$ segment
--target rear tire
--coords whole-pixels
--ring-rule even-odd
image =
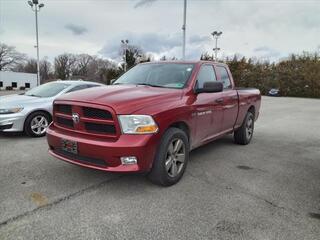
[[[166,186],[170,186],[177,183],[183,175],[187,165],[189,157],[189,143],[188,138],[185,132],[180,129],[176,128],[169,128],[164,134],[154,160],[152,169],[148,176],[149,179],[154,183],[158,185]]]
[[[29,136],[32,137],[42,137],[46,135],[46,129],[49,125],[51,121],[51,116],[48,114],[44,112],[34,112],[29,115],[25,121],[24,128],[25,133]]]
[[[246,116],[240,128],[235,131],[234,134],[234,139],[235,143],[242,145],[246,145],[249,144],[253,136],[254,126],[254,115],[253,113],[249,111],[246,115]]]

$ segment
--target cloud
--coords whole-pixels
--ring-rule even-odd
[[[52,59],[57,55],[64,52],[97,54],[100,52],[106,56],[119,56],[120,39],[129,39],[132,44],[141,46],[145,52],[153,52],[158,55],[174,56],[181,58],[183,0],[149,1],[139,0],[104,1],[81,0],[75,4],[70,1],[50,1],[50,7],[45,7],[41,13],[39,25],[41,44],[41,56],[48,56]],[[262,56],[281,56],[269,58],[275,60],[285,57],[291,53],[299,53],[303,51],[314,51],[319,45],[320,33],[320,4],[316,1],[309,0],[304,2],[292,1],[275,1],[271,4],[265,1],[203,1],[189,0],[187,11],[187,37],[186,56],[191,59],[198,58],[201,52],[213,53],[214,42],[210,33],[215,30],[224,31],[218,42],[218,46],[221,50],[219,56],[231,56],[237,53],[247,57]],[[16,46],[18,51],[25,52],[31,57],[35,57],[34,44],[34,14],[30,11],[26,11],[26,6],[19,1],[0,1],[0,36],[1,42],[11,45]],[[77,45],[73,42],[76,35],[81,37],[77,39]],[[91,11],[87,9],[94,9],[94,15]],[[70,34],[61,34],[62,31],[66,32]],[[259,49],[264,46],[269,48]]]
[[[134,6],[134,8],[138,8],[144,6],[148,6],[155,2],[156,1],[158,0],[139,0],[139,2],[137,2]]]
[[[260,46],[262,47],[258,47],[253,50],[257,55],[257,56],[261,58],[272,59],[279,57],[281,54],[278,50],[265,46]]]
[[[69,24],[65,25],[65,28],[69,30],[75,35],[81,35],[87,32],[88,31],[87,28],[86,28],[83,26],[72,24]]]
[[[128,33],[119,35],[115,37],[110,41],[108,41],[105,45],[99,52],[101,54],[107,57],[112,58],[117,58],[119,54],[120,43],[121,39],[129,39],[129,44],[141,47],[145,52],[150,53],[157,53],[159,54],[163,52],[167,52],[176,47],[181,45],[181,38],[180,34],[171,34],[149,33],[144,33],[136,34],[129,32]]]
[[[174,57],[180,58],[182,50],[182,33],[165,34],[163,33],[150,33],[152,32],[136,34],[138,33],[127,32],[126,34],[122,34],[115,37],[112,40],[107,42],[104,46],[98,53],[105,57],[113,59],[118,59],[120,56],[121,39],[128,39],[130,44],[140,47],[144,52],[153,54],[157,58],[165,55],[169,58]],[[210,36],[203,36],[194,34],[187,39],[186,58],[189,59],[199,59],[201,54],[206,51],[207,47],[210,43]]]
[[[208,42],[211,40],[210,36],[203,36],[197,35],[193,35],[189,37],[189,43],[194,44],[200,44]]]

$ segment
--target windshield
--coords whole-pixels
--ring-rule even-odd
[[[42,97],[52,97],[56,95],[62,91],[70,85],[60,82],[54,82],[52,83],[47,83],[34,88],[26,92],[25,95],[29,96]]]
[[[155,87],[177,88],[180,89],[184,87],[190,76],[193,70],[194,64],[165,63],[157,63],[155,64],[144,64],[138,65],[120,77],[114,84],[124,84],[149,85]]]

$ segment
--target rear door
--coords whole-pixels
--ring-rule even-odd
[[[223,101],[223,113],[222,128],[222,132],[227,132],[233,130],[234,125],[237,117],[238,111],[238,95],[237,91],[233,88],[231,80],[231,75],[228,70],[225,66],[216,65],[215,68],[217,75],[218,81],[219,81],[223,82],[224,88],[222,95]]]
[[[205,141],[220,133],[221,129],[221,123],[223,115],[222,93],[201,93],[196,95],[196,99],[194,105],[197,110],[193,113],[196,118],[196,131],[197,141],[200,145],[204,141]],[[197,83],[199,88],[203,87],[204,82],[217,81],[217,80],[213,65],[209,64],[203,64],[200,69],[197,76]]]

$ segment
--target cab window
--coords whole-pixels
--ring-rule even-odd
[[[202,65],[198,74],[197,79],[198,88],[203,88],[203,84],[206,82],[217,81],[213,66],[211,65]]]
[[[217,66],[216,68],[219,76],[220,76],[220,81],[223,83],[224,89],[228,89],[232,87],[231,82],[229,76],[229,75],[226,68],[221,66]]]

